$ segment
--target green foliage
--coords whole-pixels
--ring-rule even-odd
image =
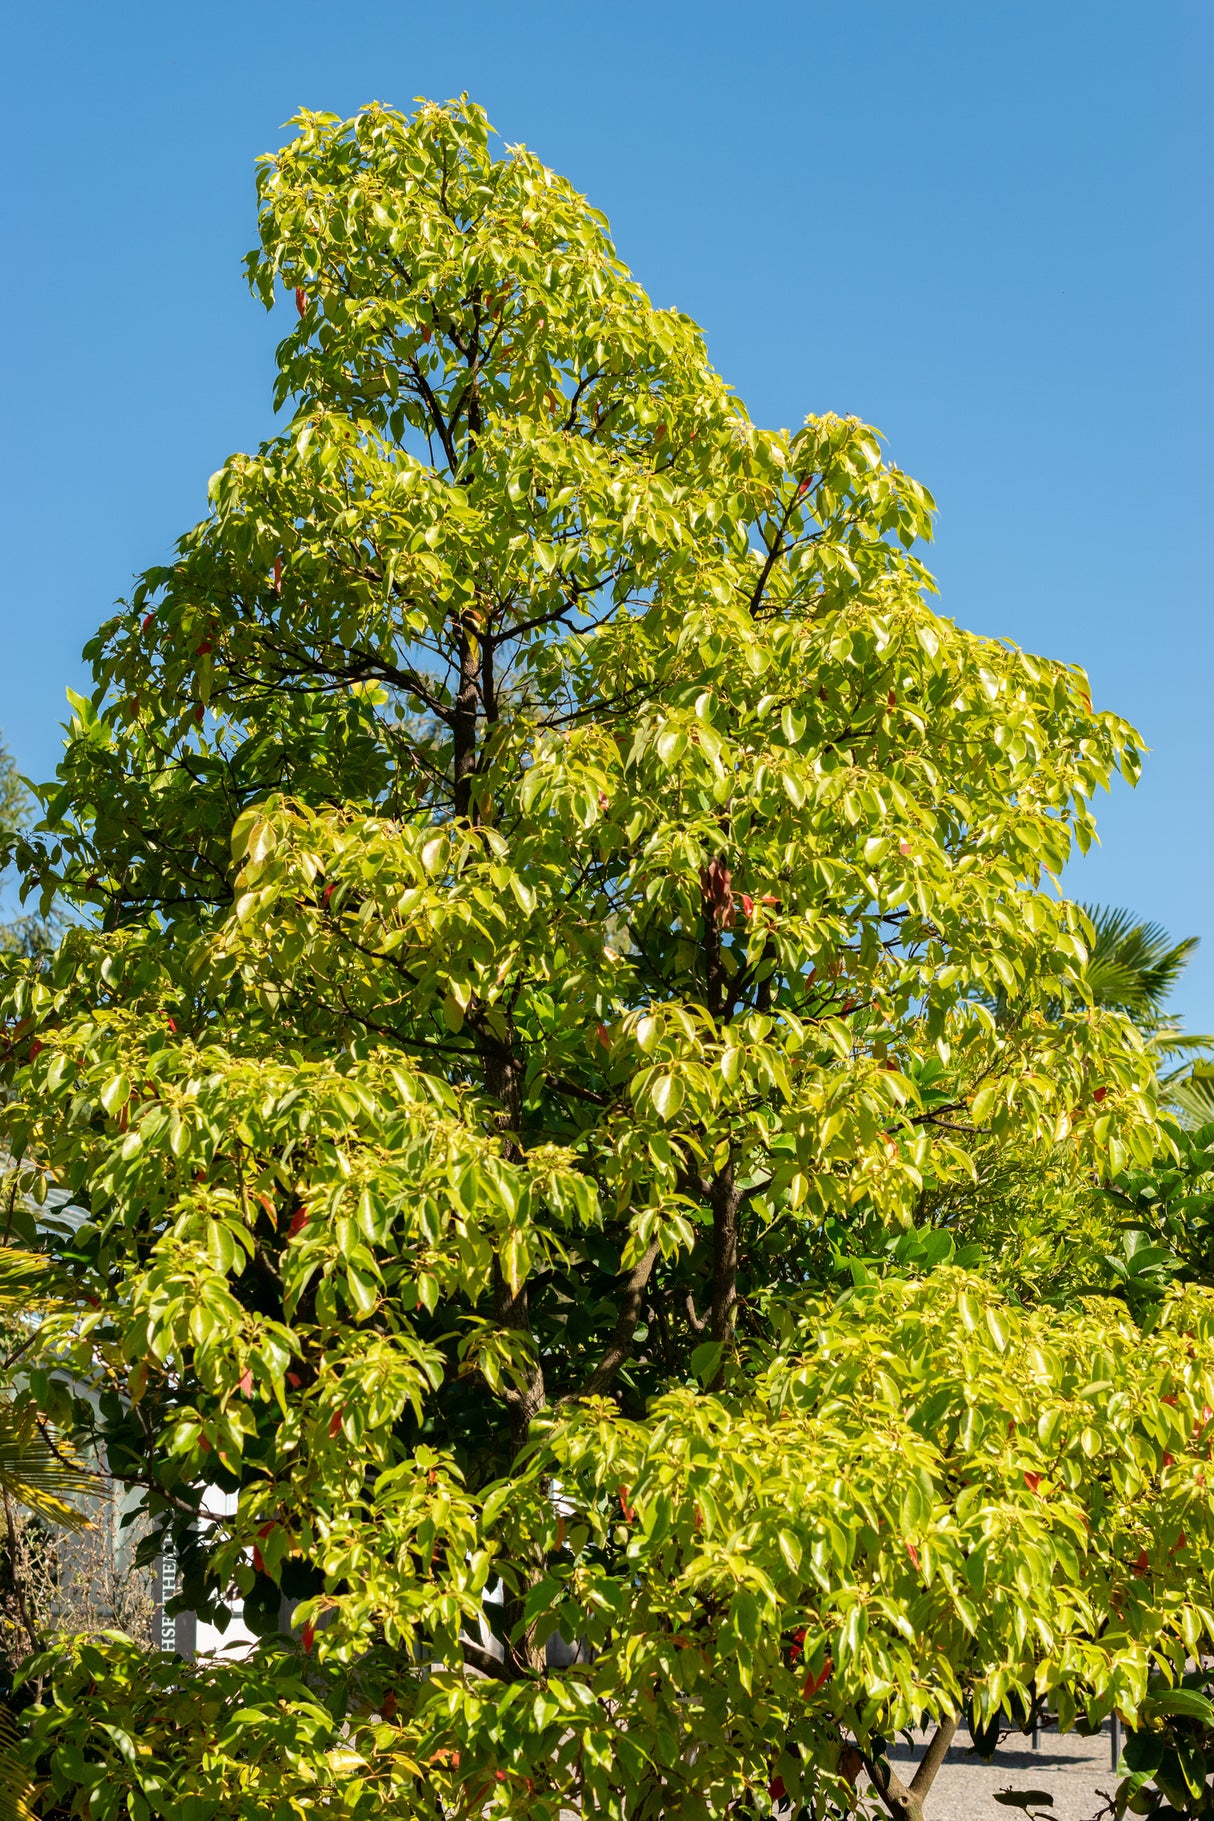
[[[1125,1224],[1168,1249],[1175,1274],[1191,1282],[1214,1285],[1214,1123],[1207,1122],[1192,1128],[1171,1128],[1171,1144],[1162,1147],[1149,1168],[1126,1171],[1111,1188],[1111,1197],[1124,1212]]]
[[[358,1756],[343,1739],[341,1689],[322,1677],[302,1679],[295,1659],[270,1652],[252,1664],[216,1663],[187,1668],[171,1657],[152,1659],[118,1632],[78,1642],[66,1657],[56,1652],[31,1662],[30,1674],[55,1668],[57,1703],[35,1713],[32,1740],[50,1762],[42,1809],[84,1797],[92,1816],[170,1814],[191,1818],[217,1815],[286,1821],[321,1804],[336,1815],[353,1812],[346,1798]]]
[[[777,1773],[795,1798],[832,1788],[842,1732],[903,1724],[978,1687],[983,1715],[1039,1691],[1055,1696],[1067,1725],[1076,1684],[1100,1689],[1098,1707],[1139,1704],[1161,1629],[1196,1643],[1212,1622],[1204,1604],[1214,1560],[1214,1514],[1204,1487],[1214,1375],[1214,1311],[1200,1295],[1176,1300],[1148,1344],[1114,1303],[1096,1303],[1078,1319],[1011,1311],[978,1280],[947,1269],[916,1285],[894,1281],[822,1310],[820,1329],[758,1375],[746,1401],[673,1390],[632,1422],[609,1400],[591,1401],[539,1433],[511,1476],[470,1503],[449,1464],[425,1449],[377,1481],[373,1506],[353,1525],[348,1510],[321,1544],[344,1640],[303,1686],[296,1658],[271,1652],[249,1667],[148,1670],[116,1644],[79,1652],[34,1736],[54,1753],[55,1787],[87,1781],[95,1815],[122,1813],[132,1792],[168,1813],[193,1796],[231,1814],[253,1814],[283,1774],[282,1814],[319,1784],[345,1813],[411,1812],[421,1775],[450,1810],[478,1782],[533,1814],[554,1817],[570,1793],[609,1810],[623,1780],[661,1780],[668,1812],[713,1811],[744,1774],[761,1783]],[[414,1635],[424,1609],[432,1647],[456,1657],[457,1588],[485,1585],[478,1551],[506,1573],[541,1540],[544,1570],[527,1597],[540,1622],[576,1630],[593,1649],[592,1664],[539,1684],[420,1670],[382,1646]],[[447,1557],[442,1578],[401,1570],[436,1549]],[[257,1730],[256,1750],[242,1751],[243,1727]]]
[[[281,1595],[298,1602],[292,1635],[231,1666],[140,1665],[116,1638],[63,1660],[29,1747],[52,1800],[92,1815],[362,1812],[716,1816],[768,1781],[840,1798],[898,1724],[1050,1694],[1064,1715],[1133,1711],[1153,1670],[1174,1676],[1211,1631],[1205,1441],[1214,1307],[1201,1289],[1150,1298],[1147,1331],[1115,1296],[1121,1217],[1101,1185],[1161,1156],[1154,1050],[1123,1011],[1093,1004],[1084,914],[1053,887],[1113,772],[1137,775],[1138,736],[1091,704],[1083,673],[962,631],[928,605],[932,502],[855,419],[811,418],[796,435],[758,430],[709,365],[695,324],[648,303],[585,201],[521,147],[492,158],[483,115],[467,104],[300,118],[298,137],[260,170],[262,244],[248,270],[264,302],[296,292],[277,390],[296,410],[283,434],[213,476],[210,513],[88,648],[95,669],[37,831],[16,841],[27,893],[80,913],[47,961],[9,966],[6,1132],[35,1198],[66,1190],[87,1218],[60,1250],[80,1298],[61,1358],[97,1388],[107,1459],[178,1541],[188,1605],[221,1618],[236,1593],[269,1634]],[[205,1488],[238,1494],[233,1515],[199,1526]],[[546,1659],[554,1634],[586,1646],[565,1668]]]
[[[1209,1814],[1214,1806],[1214,1780],[1211,1776],[1211,1764],[1214,1759],[1214,1700],[1208,1672],[1198,1669],[1187,1672],[1176,1685],[1154,1684],[1140,1708],[1139,1725],[1128,1737],[1123,1757],[1127,1773],[1117,1791],[1117,1812],[1156,1817],[1156,1821],[1176,1821]]]

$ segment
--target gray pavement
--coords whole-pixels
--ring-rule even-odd
[[[1052,1796],[1052,1805],[1027,1811],[1047,1814],[1059,1821],[1091,1821],[1108,1803],[1120,1779],[1110,1766],[1110,1736],[1108,1726],[1101,1735],[1086,1737],[1049,1730],[1040,1733],[1040,1750],[1033,1752],[1029,1738],[1017,1732],[1006,1733],[989,1765],[970,1753],[968,1736],[963,1725],[924,1805],[925,1821],[1004,1821],[1026,1811],[994,1802],[995,1792],[1037,1790]],[[922,1751],[922,1741],[912,1750],[901,1741],[890,1751],[891,1764],[907,1782]]]

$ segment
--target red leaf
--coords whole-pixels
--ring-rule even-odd
[[[295,300],[298,313],[300,317],[304,316],[307,306],[306,296],[303,287],[296,287],[295,292]]]
[[[806,1628],[799,1628],[794,1633],[789,1652],[790,1664],[798,1661],[803,1653],[803,1645],[806,1634]]]
[[[1023,1476],[1026,1485],[1032,1493],[1037,1493],[1039,1487],[1043,1476],[1036,1472],[1025,1471]]]
[[[743,893],[741,899],[744,915],[748,920],[752,918],[754,910],[754,903],[753,899],[750,895]]]
[[[827,1655],[819,1675],[815,1678],[811,1670],[807,1673],[802,1689],[802,1694],[806,1697],[819,1691],[830,1678],[833,1673],[833,1660]]]
[[[309,1211],[306,1207],[300,1207],[293,1216],[288,1229],[288,1239],[294,1238],[302,1229],[307,1222]]]
[[[253,1376],[251,1370],[246,1368],[240,1379],[239,1388],[242,1394],[247,1397],[252,1395],[253,1387]]]
[[[344,1412],[344,1406],[338,1408],[334,1413],[330,1421],[329,1430],[329,1437],[334,1440],[341,1431]]]
[[[259,1547],[254,1545],[252,1553],[252,1558],[255,1569],[258,1573],[265,1573],[265,1566],[261,1551]]]
[[[1108,1089],[1103,1086],[1098,1088],[1094,1092],[1094,1100],[1098,1103],[1102,1101],[1106,1097]]]
[[[920,1561],[914,1545],[908,1541],[905,1546],[907,1554],[917,1571],[920,1569]]]
[[[905,840],[899,842],[899,852],[904,856],[910,856],[912,852],[911,844]]]
[[[258,1536],[263,1539],[270,1535],[276,1526],[274,1521],[271,1520],[262,1525],[258,1531]]]
[[[1165,1452],[1162,1463],[1163,1468],[1170,1467],[1174,1462],[1173,1454]]]
[[[1174,1554],[1184,1549],[1187,1545],[1187,1539],[1185,1531],[1181,1529],[1178,1534],[1177,1538],[1169,1553]]]
[[[896,692],[891,688],[888,693],[887,704],[888,702],[888,708],[892,710],[896,707]]]
[[[276,593],[281,594],[281,588],[283,565],[281,555],[275,559],[273,569],[273,584]]]
[[[170,1016],[165,1019],[170,1032],[176,1034],[178,1028],[173,1018]]]
[[[142,629],[145,633],[150,629],[154,622],[154,615],[150,613],[142,620]]]
[[[213,649],[212,642],[205,638],[196,648],[195,655],[205,655],[210,653]]]
[[[388,1690],[382,1699],[380,1705],[381,1718],[391,1721],[395,1716],[398,1709],[397,1696],[393,1690]]]
[[[1149,1559],[1146,1551],[1143,1547],[1132,1566],[1132,1570],[1136,1576],[1143,1576],[1149,1571]]]
[[[611,1039],[606,1026],[600,1022],[597,1026],[596,1033],[599,1043],[606,1048],[610,1048],[611,1044]]]
[[[628,1499],[629,1487],[622,1483],[618,1489],[618,1498],[625,1521],[631,1522],[635,1511],[629,1506]]]
[[[298,1388],[302,1384],[302,1380],[299,1374],[293,1371],[289,1371],[286,1376],[287,1382],[292,1388]]]
[[[313,1645],[315,1634],[315,1627],[311,1622],[304,1626],[302,1633],[302,1647],[305,1654],[310,1654]]]
[[[783,1778],[777,1774],[770,1779],[767,1787],[769,1795],[774,1801],[782,1801],[786,1799],[787,1793]]]

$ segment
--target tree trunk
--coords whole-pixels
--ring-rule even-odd
[[[726,1348],[733,1332],[737,1295],[738,1237],[741,1196],[735,1185],[733,1167],[731,1161],[713,1178],[709,1197],[713,1213],[713,1273],[708,1327],[711,1339]],[[725,1357],[723,1351],[720,1365],[712,1383],[711,1389],[718,1389],[723,1382]]]
[[[514,1160],[521,1154],[517,1136],[521,1118],[522,1065],[511,1028],[504,1040],[483,1035],[480,1046],[486,1091],[500,1104],[499,1124],[503,1137],[503,1153]],[[524,1622],[526,1595],[543,1573],[543,1560],[514,1562],[520,1580],[517,1589],[504,1586],[502,1618],[506,1671],[516,1677],[543,1673],[546,1653]],[[531,1370],[524,1387],[511,1386],[505,1398],[509,1422],[511,1454],[516,1456],[526,1442],[532,1420],[547,1400],[542,1364],[537,1349],[533,1351]],[[499,1327],[531,1336],[526,1281],[512,1287],[496,1255],[493,1262],[494,1319]]]
[[[944,1761],[958,1726],[958,1719],[940,1721],[908,1785],[904,1784],[891,1767],[881,1772],[872,1760],[867,1765],[869,1776],[888,1813],[897,1821],[924,1821],[924,1802]]]

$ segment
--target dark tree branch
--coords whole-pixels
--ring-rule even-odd
[[[749,603],[751,618],[758,617],[767,583],[778,559],[786,553],[785,532],[797,498],[795,493],[786,504],[778,528],[773,539]]]
[[[457,817],[467,817],[471,806],[472,783],[476,768],[476,726],[479,695],[477,637],[465,618],[459,626],[459,684],[451,720],[454,748],[453,764],[454,810]]]
[[[498,1659],[489,1651],[481,1645],[461,1635],[459,1642],[467,1665],[490,1679],[509,1681],[513,1680],[508,1664]]]
[[[610,1387],[620,1369],[632,1355],[635,1344],[633,1338],[648,1281],[660,1250],[658,1241],[654,1240],[630,1272],[624,1284],[616,1326],[612,1338],[599,1363],[576,1396],[586,1398],[603,1395]]]
[[[448,425],[439,408],[437,400],[418,364],[414,361],[409,363],[408,369],[412,376],[414,387],[423,401],[444,450],[450,471],[454,475],[458,466],[454,446]]]

